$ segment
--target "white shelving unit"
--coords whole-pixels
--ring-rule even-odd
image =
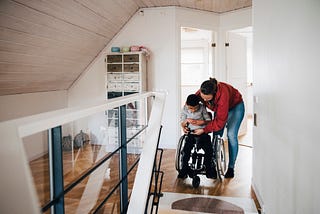
[[[146,90],[147,86],[146,59],[144,52],[129,52],[125,53],[114,53],[106,55],[106,98],[109,99],[141,92]],[[128,104],[126,108],[126,114],[127,138],[130,138],[146,124],[146,107],[143,101]],[[108,136],[107,149],[111,151],[118,146],[118,119],[119,109],[113,109],[107,111],[108,131]],[[134,153],[139,152],[142,147],[143,140],[141,136],[128,143],[128,153]]]

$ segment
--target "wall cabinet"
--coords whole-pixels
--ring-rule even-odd
[[[145,54],[142,52],[130,52],[126,53],[114,53],[106,55],[106,98],[110,99],[135,93],[138,93],[147,90],[147,83],[146,60]],[[146,124],[146,104],[142,101],[136,101],[138,102],[131,103],[126,106],[126,114],[127,138],[129,139]],[[115,108],[106,112],[108,124],[108,138],[107,147],[110,151],[118,146],[118,132],[119,120],[118,122],[119,109]],[[128,144],[128,152],[134,153],[141,151],[143,139],[141,135]]]

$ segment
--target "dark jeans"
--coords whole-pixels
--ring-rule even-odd
[[[204,150],[205,154],[204,159],[204,163],[206,167],[206,170],[211,169],[212,169],[213,165],[212,163],[213,153],[213,149],[211,143],[211,139],[209,135],[208,134],[196,135],[190,134],[186,136],[185,143],[183,150],[184,155],[183,156],[183,163],[182,170],[187,170],[189,169],[188,162],[190,158],[191,151],[193,147],[193,146],[196,142],[198,145],[198,149],[202,148]]]

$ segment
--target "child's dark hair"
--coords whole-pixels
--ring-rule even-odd
[[[204,81],[201,85],[200,89],[201,93],[202,93],[206,95],[211,95],[209,94],[214,95],[216,93],[217,87],[217,80],[215,78],[211,78],[208,80]]]
[[[193,94],[191,94],[187,97],[186,104],[190,106],[195,106],[199,105],[200,99],[197,95]]]

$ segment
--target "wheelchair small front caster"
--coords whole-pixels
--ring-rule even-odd
[[[200,177],[198,176],[194,176],[192,182],[192,186],[195,188],[199,187],[200,181]]]

